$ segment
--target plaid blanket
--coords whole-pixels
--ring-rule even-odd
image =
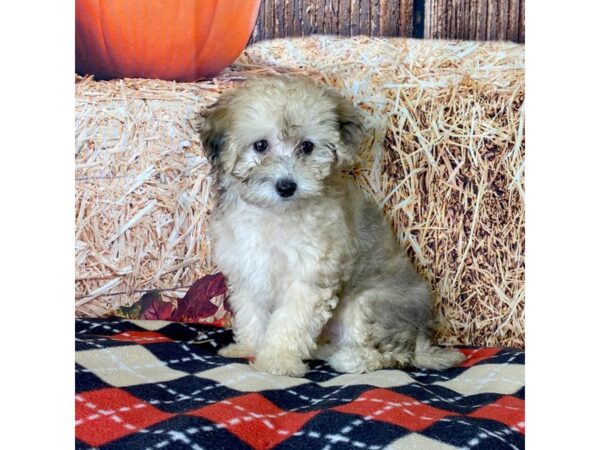
[[[457,448],[524,449],[524,352],[512,349],[488,348],[461,348],[468,358],[460,367],[443,372],[420,370],[385,370],[359,375],[337,373],[321,361],[313,361],[305,378],[277,377],[255,371],[245,361],[222,358],[215,351],[233,339],[230,330],[202,325],[156,321],[113,319],[76,319],[76,448],[129,449],[328,449],[452,449]]]

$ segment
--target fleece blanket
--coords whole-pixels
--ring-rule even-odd
[[[461,366],[444,372],[421,370],[384,370],[358,375],[337,373],[320,360],[311,362],[311,369],[304,378],[279,377],[255,371],[242,359],[229,359],[218,356],[216,350],[232,340],[231,330],[203,325],[152,320],[110,319],[76,319],[76,449],[308,449],[466,449],[524,449],[524,352],[517,349],[461,347],[468,358]]]

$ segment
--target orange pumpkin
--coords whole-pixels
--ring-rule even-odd
[[[76,0],[76,71],[81,74],[92,74],[101,79],[132,77],[155,78],[182,81],[192,81],[217,74],[236,59],[243,50],[249,39],[257,17],[260,0]]]

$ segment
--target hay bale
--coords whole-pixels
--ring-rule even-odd
[[[316,37],[262,42],[249,47],[232,68],[214,80],[197,83],[174,83],[151,80],[119,80],[108,82],[79,79],[76,85],[76,233],[76,312],[80,315],[103,315],[117,307],[132,303],[146,290],[159,288],[167,298],[180,298],[195,279],[214,270],[205,233],[212,179],[195,130],[199,112],[224,92],[249,77],[274,72],[303,72],[351,97],[361,109],[371,133],[362,150],[363,164],[353,171],[362,187],[379,202],[420,271],[430,280],[436,291],[436,304],[443,318],[440,335],[445,342],[523,347],[524,343],[524,47],[518,44],[433,41],[401,39]]]

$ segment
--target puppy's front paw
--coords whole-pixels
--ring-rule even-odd
[[[282,355],[281,354],[267,355],[259,353],[256,358],[255,362],[251,363],[252,367],[259,371],[266,372],[275,375],[297,377],[301,377],[308,371],[308,366],[299,358],[295,356],[286,354]]]
[[[227,346],[222,348],[218,350],[218,355],[229,358],[234,358],[253,357],[255,353],[253,348],[247,345],[236,343],[232,343]]]

